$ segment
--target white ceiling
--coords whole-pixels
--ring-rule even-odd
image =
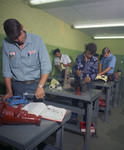
[[[70,27],[75,24],[84,23],[92,24],[93,23],[101,23],[101,24],[105,23],[109,23],[113,22],[115,23],[124,22],[124,0],[63,0],[65,1],[50,3],[46,4],[38,5],[38,7],[52,15],[70,25]],[[102,28],[84,29],[77,29],[92,36],[97,35],[124,35],[124,27],[111,27],[107,28]]]

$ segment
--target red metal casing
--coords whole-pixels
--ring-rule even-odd
[[[34,124],[39,126],[40,124],[41,116],[37,116],[33,114],[29,114],[27,111],[23,110],[21,110],[22,106],[20,105],[16,108],[13,107],[8,105],[8,104],[4,102],[0,102],[0,125],[5,124]]]

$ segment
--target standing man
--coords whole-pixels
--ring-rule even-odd
[[[56,48],[58,49],[56,49],[53,51],[53,55],[55,55],[56,56],[54,60],[54,64],[56,68],[57,72],[58,70],[58,75],[59,77],[63,77],[64,78],[65,71],[65,67],[71,67],[72,65],[71,60],[68,55],[61,54],[60,49]]]
[[[97,50],[97,46],[93,43],[89,43],[86,47],[86,51],[82,54],[77,56],[77,57],[75,61],[72,71],[75,76],[75,87],[77,91],[80,86],[80,90],[83,92],[86,92],[87,90],[86,86],[87,84],[85,83],[90,83],[90,81],[92,81],[96,78],[97,74],[98,64],[98,59],[93,55],[95,54]],[[72,116],[71,119],[77,121],[77,114],[72,112]],[[74,106],[78,106],[78,102],[74,101],[72,101],[72,105]],[[86,120],[86,116],[84,116],[84,120]]]
[[[51,64],[49,56],[45,45],[43,41],[40,36],[33,34],[28,33],[24,31],[24,27],[15,19],[9,19],[4,22],[3,26],[7,37],[3,40],[3,56],[2,54],[3,62],[3,69],[2,71],[6,87],[6,93],[3,97],[3,101],[4,100],[15,95],[21,95],[26,92],[35,94],[36,99],[42,99],[45,95],[44,86],[51,71]]]
[[[115,56],[111,54],[110,49],[108,47],[104,47],[106,48],[103,48],[102,53],[103,56],[100,63],[100,70],[98,74],[99,75],[104,75],[102,74],[107,75],[112,75],[113,74],[116,62],[116,57]]]
[[[73,74],[75,74],[76,78],[77,81],[78,79],[80,83],[80,80],[83,80],[84,83],[89,83],[89,82],[94,80],[96,78],[98,65],[98,59],[93,55],[95,54],[97,50],[97,46],[93,43],[89,43],[86,48],[86,51],[82,54],[77,56],[77,57],[72,70]]]

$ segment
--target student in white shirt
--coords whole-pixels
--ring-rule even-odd
[[[54,60],[54,64],[58,73],[58,75],[59,77],[63,77],[64,79],[65,67],[71,67],[72,65],[71,60],[68,55],[63,54],[59,51],[61,50],[57,48],[57,50],[56,48],[53,52],[53,56],[54,54],[56,56]]]

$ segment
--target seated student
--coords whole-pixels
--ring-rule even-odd
[[[116,57],[115,56],[111,54],[110,49],[108,47],[104,47],[106,48],[103,48],[102,52],[103,56],[100,63],[100,70],[98,74],[99,75],[104,75],[102,74],[110,76],[113,74],[116,62]]]
[[[79,81],[82,80],[86,83],[88,83],[96,78],[97,73],[98,69],[97,70],[98,66],[98,59],[93,55],[95,54],[97,50],[97,46],[93,43],[89,43],[86,48],[86,51],[82,54],[77,56],[76,60],[75,61],[74,65],[72,69],[73,74],[75,74],[75,79],[76,77],[77,82],[81,82]]]
[[[54,64],[56,68],[57,72],[58,70],[58,75],[59,77],[63,77],[64,78],[65,71],[65,67],[71,67],[72,65],[71,60],[68,55],[63,54],[59,51],[61,50],[57,48],[57,50],[56,48],[53,52],[53,56],[54,54],[56,56],[54,60]]]

